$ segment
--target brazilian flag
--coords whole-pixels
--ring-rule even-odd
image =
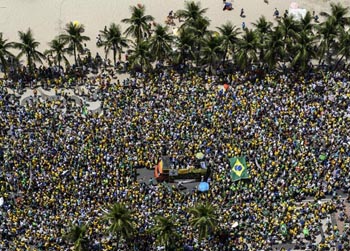
[[[229,159],[231,171],[231,177],[233,181],[235,181],[243,179],[248,179],[249,177],[248,171],[245,159],[245,157],[235,157]]]
[[[84,105],[82,109],[82,114],[86,116],[88,113],[87,107]]]

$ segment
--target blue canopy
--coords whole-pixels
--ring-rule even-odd
[[[198,186],[198,191],[203,192],[205,192],[209,190],[209,183],[205,182],[200,182]]]

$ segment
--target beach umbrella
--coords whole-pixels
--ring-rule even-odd
[[[73,25],[75,26],[79,26],[80,25],[79,21],[75,20],[74,22],[73,20]]]
[[[298,3],[294,2],[293,1],[290,5],[290,8],[293,9],[298,9],[299,7]]]
[[[203,192],[205,192],[209,190],[209,184],[206,182],[200,182],[200,184],[198,186],[198,191]]]
[[[204,154],[201,152],[199,152],[195,154],[195,157],[198,159],[203,159],[204,158]]]

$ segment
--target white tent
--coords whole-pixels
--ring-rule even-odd
[[[289,12],[289,16],[290,15],[296,20],[300,20],[305,17],[305,16],[307,12],[307,10],[306,9],[302,9],[298,8],[296,9],[290,8],[288,12]]]

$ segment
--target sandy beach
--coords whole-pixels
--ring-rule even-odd
[[[33,31],[35,37],[41,44],[39,49],[43,50],[47,47],[47,43],[50,41],[63,30],[66,23],[76,20],[85,25],[86,29],[86,33],[92,40],[86,45],[95,53],[97,49],[95,43],[98,32],[106,26],[113,22],[120,23],[121,19],[130,17],[129,7],[141,3],[146,5],[146,13],[155,17],[155,21],[164,24],[165,19],[170,10],[175,11],[184,7],[184,0],[169,0],[165,1],[157,0],[105,0],[101,1],[89,0],[0,0],[0,30],[6,38],[12,41],[17,41],[19,30],[24,31],[30,27]],[[227,0],[233,3],[234,11],[223,11],[223,0],[201,0],[202,8],[208,8],[207,15],[210,19],[212,29],[230,20],[240,28],[243,21],[245,22],[247,27],[251,27],[250,23],[257,20],[261,15],[265,15],[268,19],[273,20],[273,12],[276,7],[282,15],[285,9],[288,9],[293,0],[269,0],[269,4],[265,4],[263,0],[251,0],[247,1],[239,0]],[[301,8],[318,13],[323,10],[328,11],[330,0],[301,0],[296,1]],[[246,17],[242,19],[239,15],[242,7],[245,11]],[[350,6],[350,0],[342,0],[344,6]]]

